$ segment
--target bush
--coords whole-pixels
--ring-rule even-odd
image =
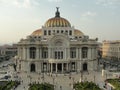
[[[120,79],[108,79],[105,81],[111,84],[115,87],[115,90],[120,90]]]
[[[45,84],[34,84],[30,85],[29,90],[54,90],[54,85],[52,85],[47,83],[43,83]]]
[[[95,83],[86,81],[87,82],[82,82],[78,83],[80,82],[74,84],[73,87],[75,90],[101,90]]]
[[[15,85],[17,87],[20,83],[17,81],[0,81],[0,90],[11,90]]]

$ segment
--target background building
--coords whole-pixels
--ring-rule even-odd
[[[18,41],[18,57],[16,57],[17,62],[17,66],[19,70],[29,72],[39,72],[37,73],[45,72],[58,73],[75,72],[97,70],[98,63],[97,62],[98,45],[97,38],[95,39],[89,39],[89,36],[84,35],[81,31],[72,27],[71,26],[70,22],[64,18],[61,17],[57,7],[57,10],[55,14],[55,17],[48,19],[42,28],[34,31],[34,32],[25,39],[21,39],[19,43]]]
[[[13,57],[17,55],[17,47],[14,43],[13,45],[6,45],[0,46],[0,58],[1,62],[3,60],[8,60]]]
[[[102,57],[105,58],[113,60],[120,60],[120,40],[115,40],[117,41],[103,41],[102,50],[103,48],[102,52],[103,51]]]

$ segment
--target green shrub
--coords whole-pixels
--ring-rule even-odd
[[[78,83],[80,82],[74,84],[73,87],[75,90],[101,90],[96,84],[92,82],[89,82],[85,81],[87,82],[82,82]]]
[[[42,84],[34,84],[30,85],[29,90],[54,90],[54,86],[50,84],[46,83]]]

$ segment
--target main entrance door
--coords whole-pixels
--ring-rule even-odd
[[[58,72],[62,72],[62,64],[60,63],[59,62],[57,66]]]
[[[56,65],[57,64],[53,63],[53,72],[57,71],[56,70]]]

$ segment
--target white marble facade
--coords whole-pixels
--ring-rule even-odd
[[[69,21],[61,17],[57,7],[57,10],[55,14],[55,17],[48,19],[44,26],[43,25],[41,29],[36,30],[30,35],[25,39],[21,39],[19,43],[18,41],[18,53],[17,64],[18,70],[28,72],[35,72],[40,73],[44,72],[53,73],[64,73],[75,72],[86,71],[97,70],[97,52],[98,44],[97,39],[89,39],[89,37],[85,35],[79,30],[76,29],[70,25]]]

